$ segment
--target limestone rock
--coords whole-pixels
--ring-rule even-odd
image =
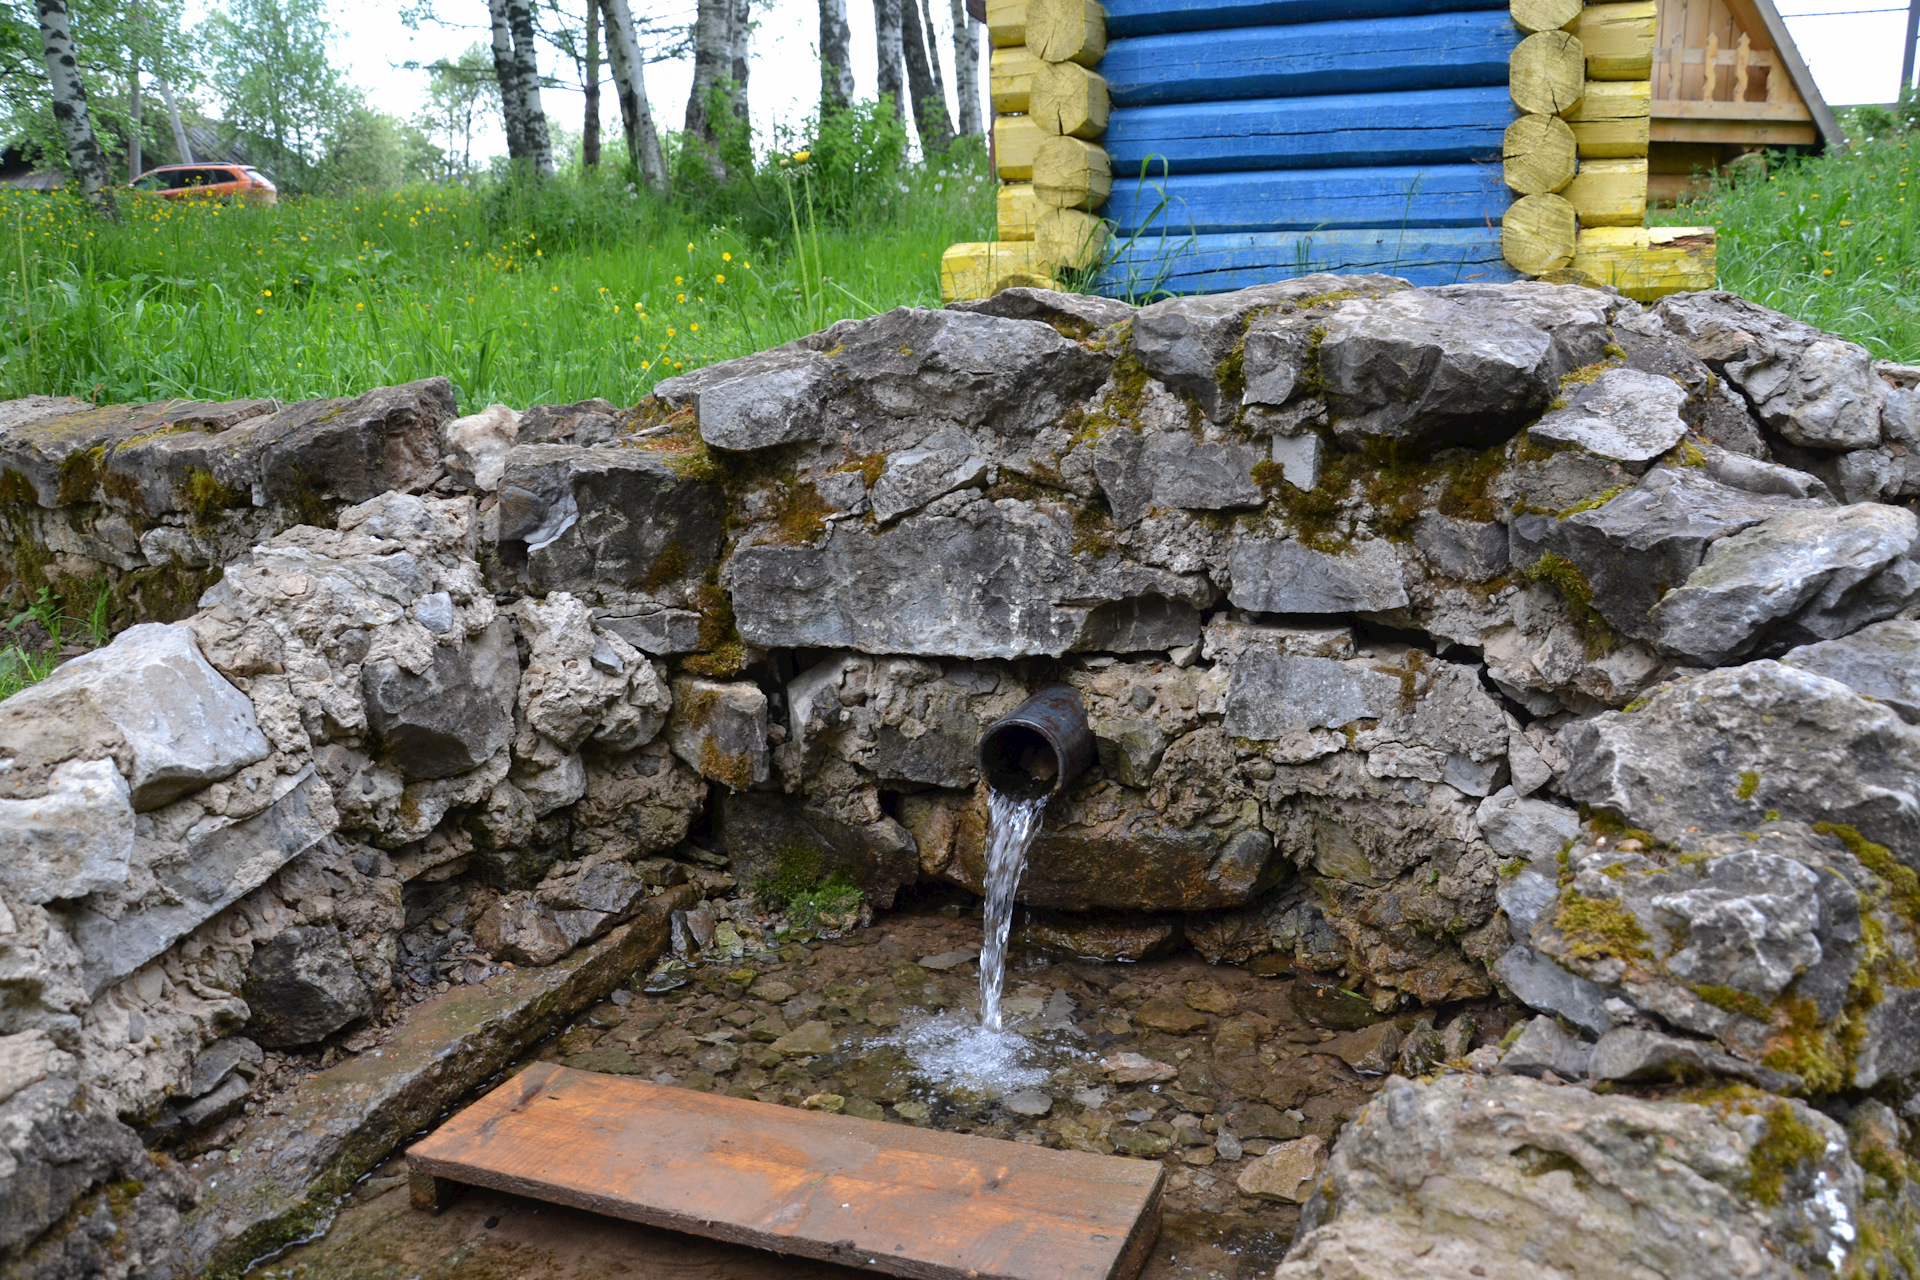
[[[65,663],[43,681],[13,696],[6,704],[13,715],[54,714],[53,705],[70,697],[82,700],[124,738],[130,755],[128,781],[133,806],[148,811],[209,783],[216,782],[267,756],[269,749],[248,699],[208,664],[187,627],[153,623],[133,626],[117,635],[110,644]]]
[[[361,674],[369,721],[387,757],[411,779],[441,779],[475,769],[508,745],[513,733],[512,709],[521,673],[510,625],[502,618],[463,645],[436,644],[428,669],[416,673],[401,666],[396,658],[367,663]]]
[[[246,1026],[251,1039],[268,1048],[284,1049],[317,1042],[373,1010],[370,996],[354,965],[353,958],[337,929],[331,927],[293,926],[255,950],[248,969],[244,994],[253,1015]]]
[[[504,404],[494,404],[479,412],[463,416],[448,424],[444,434],[450,454],[456,461],[456,474],[473,488],[487,492],[497,491],[504,476],[507,456],[520,432],[520,414]]]
[[[731,594],[741,636],[755,646],[857,649],[869,653],[985,658],[1062,654],[1080,643],[1100,602],[1122,602],[1150,595],[1204,607],[1215,593],[1202,575],[1169,573],[1110,556],[1096,562],[1072,550],[1076,535],[1063,512],[1013,499],[990,503],[982,498],[945,515],[922,512],[876,533],[837,522],[817,546],[756,545],[734,552],[721,578]]]
[[[1330,1275],[1467,1276],[1466,1260],[1488,1276],[1519,1280],[1553,1271],[1571,1276],[1684,1275],[1702,1280],[1778,1280],[1845,1263],[1853,1249],[1863,1181],[1838,1124],[1796,1100],[1771,1100],[1759,1108],[1639,1099],[1519,1078],[1448,1074],[1425,1084],[1393,1078],[1342,1132],[1327,1169],[1325,1191],[1312,1200],[1277,1280],[1313,1280]],[[1778,1141],[1807,1133],[1817,1152],[1775,1174],[1760,1172],[1753,1157],[1771,1135]],[[1427,1265],[1435,1254],[1449,1270]]]
[[[1232,665],[1225,702],[1226,730],[1237,737],[1271,741],[1317,729],[1337,730],[1358,720],[1382,718],[1397,709],[1401,691],[1400,680],[1362,660],[1337,661],[1323,657],[1291,656],[1265,646],[1250,646]]]
[[[1476,812],[1477,823],[1488,843],[1502,856],[1526,859],[1530,863],[1550,862],[1580,831],[1579,815],[1565,806],[1539,800],[1523,799],[1505,790],[1483,799]]]
[[[1552,1017],[1540,1016],[1529,1020],[1500,1058],[1498,1070],[1503,1074],[1542,1077],[1550,1073],[1564,1080],[1578,1080],[1587,1074],[1591,1053],[1591,1047],[1568,1033]]]
[[[1874,624],[1842,638],[1801,646],[1781,655],[1781,663],[1836,680],[1858,693],[1889,706],[1909,723],[1920,723],[1920,622],[1897,620]]]
[[[746,682],[723,683],[694,677],[682,677],[673,681],[673,716],[668,728],[668,740],[675,755],[701,774],[727,785],[734,791],[745,791],[769,778],[767,698],[757,685]]]
[[[1652,610],[1661,647],[1701,665],[1718,665],[1767,646],[1833,639],[1895,614],[1920,593],[1920,561],[1913,556],[1920,523],[1911,511],[1873,503],[1840,508],[1790,513],[1772,519],[1716,544],[1702,565]]]
[[[625,859],[665,852],[684,840],[691,823],[705,805],[708,787],[701,775],[678,760],[664,742],[657,740],[632,753],[609,753],[591,749],[584,754],[587,790],[573,812],[571,839],[577,854],[610,853]]]
[[[1710,673],[1663,688],[1633,713],[1607,713],[1568,726],[1563,735],[1575,763],[1561,783],[1569,798],[1612,811],[1663,838],[1678,838],[1689,832],[1748,829],[1768,809],[1809,821],[1825,820],[1853,825],[1871,838],[1920,857],[1920,819],[1911,798],[1920,794],[1920,732],[1887,708],[1868,701],[1834,680],[1764,660]]]
[[[1462,520],[1429,510],[1421,514],[1414,526],[1413,541],[1428,563],[1446,577],[1469,582],[1484,582],[1504,574],[1509,566],[1509,538],[1506,526],[1499,523]]]
[[[1548,413],[1527,429],[1530,439],[1540,442],[1573,444],[1609,459],[1630,464],[1645,464],[1676,446],[1688,429],[1679,412],[1688,394],[1676,381],[1627,368],[1609,370],[1573,395],[1568,406]]]
[[[543,601],[523,601],[517,608],[520,631],[529,646],[529,660],[518,687],[518,704],[524,723],[568,753],[576,749],[591,736],[617,750],[632,750],[651,740],[664,723],[672,700],[668,687],[650,662],[618,636],[597,630],[587,606],[568,592],[555,592]]]
[[[1067,957],[1112,962],[1136,962],[1170,952],[1180,941],[1182,930],[1178,917],[1145,916],[1129,913],[1109,915],[1076,915],[1055,912],[1029,911],[1018,929],[1019,946]]]
[[[1594,1081],[1630,1081],[1667,1080],[1689,1074],[1722,1075],[1751,1080],[1763,1088],[1784,1090],[1799,1083],[1795,1077],[1759,1067],[1697,1041],[1679,1038],[1637,1027],[1620,1027],[1608,1031],[1593,1045],[1587,1071]]]
[[[1235,1182],[1241,1193],[1264,1199],[1299,1204],[1308,1200],[1327,1164],[1327,1154],[1324,1141],[1314,1134],[1277,1145],[1243,1169]]]
[[[1864,348],[1822,333],[1815,328],[1721,290],[1663,297],[1652,310],[1704,360],[1737,387],[1764,422],[1793,444],[1820,449],[1859,449],[1879,444],[1882,386],[1874,374],[1872,358]]]
[[[30,904],[81,898],[94,891],[114,888],[127,882],[134,843],[135,817],[125,780],[111,760],[67,761],[53,768],[44,796],[24,800],[0,799],[0,844],[7,852],[0,859],[0,883],[15,902]]]
[[[779,795],[729,791],[718,796],[713,820],[716,838],[729,855],[732,874],[747,886],[787,873],[798,873],[803,879],[822,881],[837,873],[862,890],[875,906],[890,907],[898,889],[919,879],[919,854],[913,834],[879,809],[877,794],[871,807],[856,811]]]
[[[972,442],[958,432],[939,434],[922,447],[893,454],[881,475],[874,481],[871,497],[873,516],[883,524],[924,506],[933,500],[960,489],[983,486],[988,473],[988,460],[973,450]]]
[[[1540,413],[1557,391],[1560,376],[1600,359],[1613,304],[1604,293],[1539,283],[1504,287],[1461,285],[1409,291],[1342,303],[1326,321],[1318,349],[1318,364],[1336,434],[1350,446],[1371,438],[1398,440],[1420,447],[1497,440]]]
[[[1232,442],[1201,443],[1186,432],[1136,432],[1121,430],[1104,433],[1094,449],[1094,469],[1118,524],[1127,526],[1135,524],[1154,507],[1212,510],[1263,505],[1265,495],[1250,473],[1263,457],[1263,451],[1255,446]]]
[[[552,908],[519,895],[511,895],[498,900],[484,912],[474,926],[474,939],[477,945],[494,957],[536,967],[549,965],[565,956],[573,947],[574,941],[561,926]]]
[[[1236,607],[1259,612],[1318,614],[1386,611],[1405,607],[1409,603],[1399,551],[1389,541],[1375,539],[1359,541],[1338,554],[1314,550],[1290,538],[1259,540],[1244,538],[1235,541],[1228,566],[1233,585],[1228,597]]]
[[[813,352],[793,351],[782,361],[755,359],[753,367],[739,371],[738,376],[712,381],[696,390],[693,400],[703,441],[716,448],[739,451],[769,448],[814,438],[823,430],[821,407],[833,387],[835,369],[831,361]]]
[[[1331,1053],[1359,1072],[1374,1075],[1384,1074],[1394,1065],[1401,1041],[1400,1030],[1390,1021],[1347,1032],[1324,1044],[1324,1051]]]
[[[1538,901],[1529,903],[1531,918],[1518,917],[1509,909],[1510,922],[1515,930],[1516,942],[1494,965],[1494,974],[1514,997],[1529,1008],[1560,1017],[1593,1035],[1604,1034],[1614,1026],[1604,1007],[1608,994],[1605,988],[1569,971],[1525,944],[1525,937],[1557,901],[1557,889],[1549,882]],[[1577,1055],[1556,1066],[1556,1054],[1574,1052],[1555,1040],[1552,1052],[1538,1059],[1569,1079],[1579,1075]],[[1505,909],[1509,900],[1503,892],[1502,905]]]
[[[1089,331],[1120,323],[1135,315],[1135,308],[1119,300],[1025,286],[1003,289],[989,298],[957,301],[949,304],[947,309],[976,312],[1010,319],[1033,320],[1067,326],[1083,326]]]

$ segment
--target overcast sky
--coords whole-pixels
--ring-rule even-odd
[[[439,0],[442,18],[467,20],[471,26],[430,25],[411,31],[400,21],[394,0],[337,0],[331,7],[340,61],[378,107],[401,116],[411,115],[423,103],[425,74],[402,69],[404,63],[454,56],[474,42],[488,40],[486,5],[480,0]],[[1779,0],[1783,15],[1825,98],[1834,105],[1892,101],[1898,89],[1905,10],[1890,10],[1888,0]],[[749,94],[756,125],[763,130],[775,121],[797,121],[810,108],[818,89],[816,56],[817,6],[804,0],[775,0],[764,7],[757,4]],[[671,126],[683,118],[691,77],[690,60],[655,64],[647,70],[647,86],[656,119]],[[862,95],[873,94],[875,79],[872,5],[850,0],[856,82]],[[547,111],[576,133],[582,124],[582,101],[579,93],[548,89],[543,97]],[[661,25],[692,20],[691,0],[669,0],[661,7],[633,6]],[[943,64],[952,68],[948,0],[930,0],[941,32]],[[610,92],[602,92],[602,125],[612,135],[619,130],[618,110]],[[572,72],[543,60],[542,70],[572,79]],[[485,150],[505,151],[496,128]],[[950,102],[957,86],[947,85]],[[983,39],[982,78],[986,69]]]

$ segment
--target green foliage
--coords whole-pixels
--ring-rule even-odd
[[[69,628],[78,628],[84,635],[87,648],[98,648],[108,641],[113,600],[108,584],[102,581],[86,585],[91,594],[84,614],[70,614],[68,598],[48,587],[42,587],[28,606],[5,623],[8,641],[0,647],[0,701],[52,673],[67,642]]]
[[[229,0],[205,24],[209,58],[221,70],[214,82],[226,121],[263,142],[271,152],[261,165],[287,190],[307,190],[317,185],[329,137],[344,126],[361,99],[331,62],[327,46],[331,29],[322,0]]]
[[[774,873],[757,881],[754,892],[763,900],[779,905],[788,913],[790,929],[812,931],[823,928],[842,929],[850,926],[849,921],[858,918],[863,899],[862,891],[841,872],[825,873],[825,853],[815,846],[795,844],[781,849],[777,857]]]
[[[1766,1133],[1748,1154],[1749,1192],[1761,1203],[1770,1207],[1778,1205],[1788,1180],[1797,1175],[1803,1162],[1819,1161],[1825,1154],[1827,1145],[1823,1136],[1800,1119],[1791,1104],[1782,1101],[1768,1113]]]
[[[1851,147],[1801,159],[1770,154],[1767,173],[1755,165],[1714,183],[1706,193],[1677,207],[1658,210],[1648,221],[1661,225],[1716,225],[1719,286],[1865,345],[1879,358],[1908,362],[1920,357],[1920,183],[1915,183],[1915,104],[1909,98],[1896,113],[1877,108],[1856,109],[1845,121]]]
[[[1612,632],[1593,605],[1593,591],[1590,583],[1583,571],[1570,561],[1552,552],[1545,552],[1523,572],[1528,581],[1549,583],[1557,588],[1569,606],[1573,621],[1584,637],[1590,657],[1597,657],[1611,650],[1617,642]]]
[[[1612,957],[1652,962],[1650,939],[1631,910],[1616,900],[1595,898],[1569,892],[1562,894],[1554,924],[1567,941],[1569,954],[1576,958],[1601,958]]]

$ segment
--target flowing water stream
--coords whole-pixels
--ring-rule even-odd
[[[980,960],[980,1024],[993,1033],[1002,1031],[1001,1000],[1013,905],[1021,875],[1048,798],[1020,799],[995,790],[989,793],[989,823],[983,944]]]

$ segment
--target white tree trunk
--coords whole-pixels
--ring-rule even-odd
[[[822,80],[821,111],[822,117],[844,108],[852,102],[856,91],[851,66],[851,33],[847,17],[846,0],[818,0],[819,18],[819,48]]]
[[[960,135],[977,136],[984,132],[979,81],[979,32],[965,8],[964,0],[951,0],[956,91]]]
[[[895,117],[902,117],[908,103],[903,71],[902,4],[907,0],[873,0],[878,68],[877,92],[883,97],[891,95]]]
[[[735,0],[698,0],[693,34],[694,70],[685,121],[686,144],[702,149],[707,170],[717,180],[724,180],[725,168],[716,146],[717,137],[710,109],[713,91],[731,72],[732,48],[732,24]]]
[[[953,136],[943,93],[929,64],[929,32],[923,30],[922,11],[919,0],[898,0],[902,17],[901,39],[914,122],[920,140],[922,155],[927,157],[945,151]]]
[[[523,97],[520,87],[518,65],[515,56],[512,34],[505,0],[489,0],[491,23],[491,43],[495,74],[499,86],[504,127],[510,161],[525,159],[528,155]]]
[[[583,108],[582,167],[593,168],[599,166],[601,155],[601,14],[598,0],[587,0],[585,39],[586,46],[582,82],[584,102]]]
[[[163,77],[157,81],[169,115],[172,132],[178,155],[179,162],[191,164],[194,160],[191,144],[186,133],[170,81]]]
[[[142,134],[143,120],[140,78],[137,59],[129,70],[129,118],[127,159],[129,172],[129,182],[137,179],[144,170]]]
[[[535,28],[530,0],[506,0],[506,12],[512,36],[514,60],[520,86],[527,156],[535,171],[543,176],[555,169],[546,117],[541,103]]]
[[[729,27],[729,68],[730,85],[728,93],[735,118],[743,123],[749,120],[748,85],[750,70],[749,45],[752,28],[751,0],[734,0]]]
[[[71,173],[80,183],[84,197],[110,213],[114,208],[108,168],[91,122],[85,88],[79,76],[69,13],[65,0],[36,0],[44,57],[51,87],[53,114],[64,144]]]
[[[602,0],[607,23],[609,63],[621,109],[629,159],[634,165],[647,185],[657,192],[666,192],[668,182],[662,147],[651,113],[643,77],[644,60],[638,46],[635,28],[628,0]]]

